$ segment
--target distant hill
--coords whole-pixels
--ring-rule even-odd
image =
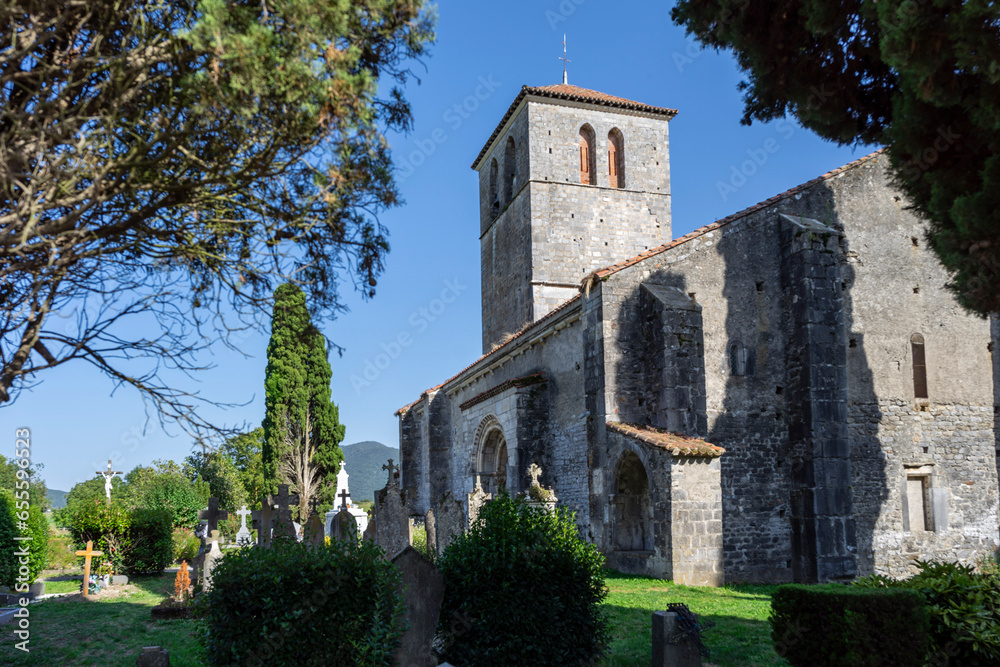
[[[47,496],[51,503],[52,510],[64,508],[66,504],[66,497],[69,492],[47,488]]]
[[[397,464],[399,460],[399,450],[384,445],[374,440],[340,446],[345,456],[346,469],[349,475],[348,483],[353,501],[374,500],[374,491],[385,487],[388,473],[381,468],[392,457]]]

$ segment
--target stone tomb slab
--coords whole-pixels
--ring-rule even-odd
[[[395,657],[395,664],[404,667],[434,667],[438,664],[432,653],[432,646],[444,593],[444,578],[433,563],[411,546],[407,546],[391,562],[400,569],[402,577],[402,591],[406,607],[406,619],[410,628],[404,633]]]

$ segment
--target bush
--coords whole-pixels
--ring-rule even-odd
[[[437,562],[445,579],[445,592],[438,629],[438,651],[441,658],[456,665],[551,665],[564,666],[590,664],[605,651],[609,641],[608,623],[598,608],[607,594],[602,575],[603,558],[596,547],[581,540],[572,514],[562,509],[553,514],[528,506],[524,500],[502,494],[484,507],[473,526],[446,549]]]
[[[131,545],[129,540],[130,514],[121,501],[113,501],[109,504],[103,500],[93,499],[79,505],[73,515],[71,526],[71,533],[78,548],[83,549],[87,541],[93,541],[93,549],[102,551],[103,555],[92,557],[92,567],[96,572],[106,560],[114,572],[123,572],[126,567],[125,559]]]
[[[775,651],[794,666],[853,666],[921,666],[927,654],[927,615],[920,595],[908,590],[871,590],[837,584],[815,585],[811,586],[791,584],[777,587],[772,597],[772,610],[770,620]]]
[[[130,547],[125,556],[125,569],[130,574],[160,574],[172,561],[173,552],[172,537],[172,529],[173,513],[165,509],[146,509],[140,508],[132,511],[129,533]]]
[[[7,489],[0,489],[0,584],[17,591],[17,584],[30,585],[47,566],[48,558],[48,522],[40,506],[28,501],[28,494],[24,494],[21,499],[15,498],[15,492]],[[28,551],[27,571],[22,573],[19,552],[23,549]],[[14,540],[19,536],[30,536],[32,540]],[[21,522],[27,524],[27,531],[20,529]],[[16,493],[25,493],[22,489]]]
[[[65,570],[75,567],[78,559],[75,555],[76,547],[69,534],[64,531],[51,531],[49,535],[49,567],[53,569]]]
[[[391,666],[392,656],[404,629],[400,574],[375,543],[347,538],[322,547],[280,539],[267,548],[248,547],[229,552],[214,566],[211,590],[204,594],[205,657],[207,665],[327,666]]]
[[[183,528],[175,528],[172,533],[172,557],[174,562],[189,561],[193,561],[199,552],[201,545],[201,540],[195,536],[193,531]]]
[[[918,574],[906,580],[898,580],[874,574],[854,584],[861,587],[910,589],[922,594],[930,623],[929,635],[931,660],[932,664],[989,665],[1000,664],[1000,578],[975,573],[972,567],[954,563],[917,561]]]
[[[413,530],[411,538],[411,543],[413,547],[425,557],[432,561],[436,560],[436,555],[434,552],[433,546],[428,544],[428,537],[426,527],[422,525],[418,525]]]

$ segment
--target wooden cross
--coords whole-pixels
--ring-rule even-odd
[[[532,480],[532,486],[539,486],[539,482],[538,479],[542,473],[542,469],[535,463],[532,463],[528,469],[528,473]]]
[[[88,597],[89,589],[89,581],[91,565],[91,560],[92,556],[98,556],[103,555],[103,551],[94,551],[92,541],[88,540],[86,544],[86,550],[80,551],[76,551],[76,556],[85,556],[85,563],[83,579],[83,596],[84,598]]]
[[[208,509],[204,510],[199,510],[198,515],[198,519],[207,522],[209,535],[212,531],[217,529],[218,520],[224,520],[228,518],[228,512],[224,510],[219,510],[219,500],[214,497],[209,497]]]
[[[342,507],[345,508],[349,507],[349,501],[350,495],[345,488],[339,495],[342,501]]]
[[[387,486],[395,486],[395,474],[399,470],[398,466],[394,465],[393,461],[394,460],[390,458],[387,465],[384,464],[382,467],[383,470],[389,470],[389,476]]]

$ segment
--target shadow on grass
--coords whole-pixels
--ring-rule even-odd
[[[788,664],[775,653],[770,636],[770,624],[764,621],[714,614],[699,615],[700,622],[715,622],[715,626],[703,631],[702,639],[712,654],[703,663],[725,667],[784,667]],[[611,605],[603,605],[612,626],[612,642],[605,657],[600,663],[601,667],[644,667],[651,664],[652,648],[652,610]]]
[[[104,597],[100,595],[87,599],[75,596],[45,600],[30,606],[28,654],[14,647],[19,640],[13,633],[16,627],[11,625],[0,627],[0,665],[91,665],[105,667],[133,667],[144,646],[160,645],[169,649],[172,667],[202,667],[199,642],[200,622],[192,619],[164,621],[151,619],[151,609],[173,590],[173,574],[159,576],[138,576],[131,578],[128,597]]]

